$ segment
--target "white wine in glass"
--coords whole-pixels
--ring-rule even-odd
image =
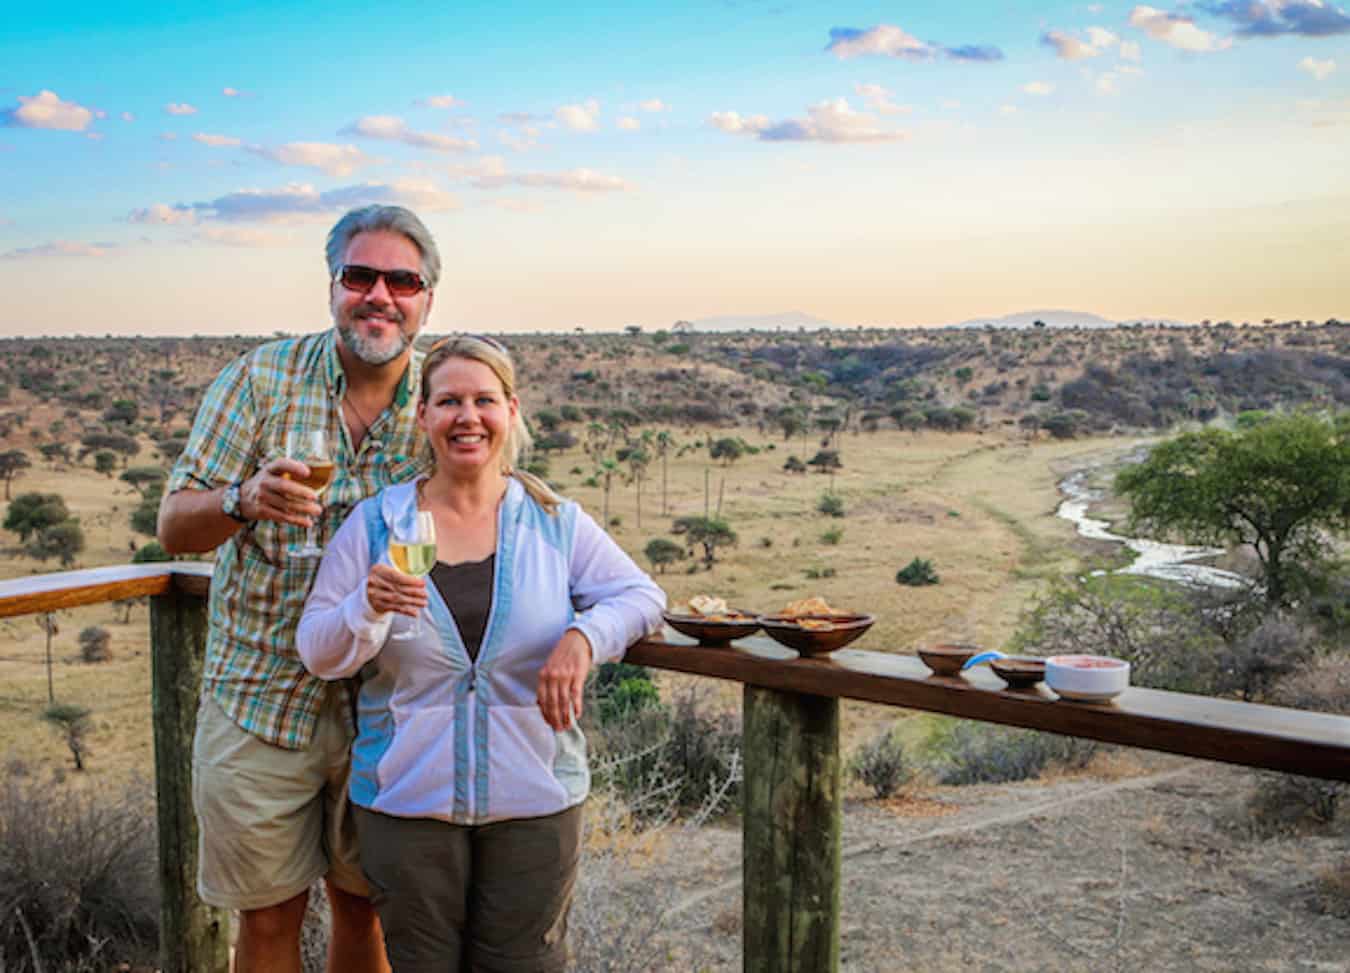
[[[310,471],[307,477],[286,475],[286,479],[292,479],[321,495],[331,483],[335,473],[335,464],[332,458],[326,432],[322,429],[295,430],[287,436],[285,454],[287,458],[298,460],[306,465]],[[314,537],[314,526],[312,523],[306,530],[304,545],[290,548],[291,557],[314,558],[321,556],[322,550]]]
[[[437,560],[436,532],[433,514],[428,511],[418,511],[412,525],[396,525],[390,533],[389,552],[391,561],[400,572],[411,576],[422,577],[431,571]],[[409,626],[389,636],[392,640],[404,640],[420,635],[420,615],[413,618]]]

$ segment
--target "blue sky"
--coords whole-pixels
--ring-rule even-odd
[[[346,206],[387,199],[413,206],[436,232],[447,264],[432,329],[537,330],[666,326],[678,318],[801,310],[844,325],[934,324],[1037,307],[1072,307],[1117,317],[1250,320],[1350,316],[1350,12],[1319,0],[1217,0],[1179,5],[976,3],[932,5],[738,1],[679,5],[515,3],[378,9],[347,3],[233,4],[222,12],[136,4],[73,4],[9,12],[0,44],[0,285],[15,296],[0,319],[0,333],[267,333],[325,325],[323,234]]]

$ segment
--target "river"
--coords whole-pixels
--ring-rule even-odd
[[[1128,566],[1113,573],[1139,575],[1168,580],[1195,587],[1241,588],[1250,581],[1239,574],[1192,562],[1224,553],[1222,549],[1169,544],[1146,539],[1127,538],[1110,532],[1108,522],[1088,516],[1089,505],[1101,498],[1101,493],[1087,486],[1091,470],[1082,470],[1065,477],[1059,484],[1059,490],[1064,497],[1055,514],[1075,524],[1080,535],[1088,538],[1121,543],[1136,554],[1135,560]]]

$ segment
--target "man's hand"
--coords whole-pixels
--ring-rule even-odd
[[[416,618],[428,602],[425,576],[407,576],[390,565],[376,564],[371,569],[366,585],[367,600],[373,610],[380,612],[395,612]]]
[[[302,461],[286,458],[277,458],[269,461],[256,473],[242,484],[240,508],[243,515],[249,521],[265,520],[308,528],[322,512],[318,494],[298,481],[309,475],[309,468]]]
[[[566,730],[582,714],[584,684],[592,664],[592,648],[586,636],[576,629],[568,629],[555,646],[540,673],[537,691],[537,701],[546,722],[556,731]]]

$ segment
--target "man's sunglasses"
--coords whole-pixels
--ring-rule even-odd
[[[427,285],[421,275],[413,271],[401,269],[389,270],[381,270],[367,266],[350,264],[341,267],[336,278],[343,287],[353,292],[365,294],[372,290],[382,277],[390,294],[396,297],[411,297],[425,290]]]

